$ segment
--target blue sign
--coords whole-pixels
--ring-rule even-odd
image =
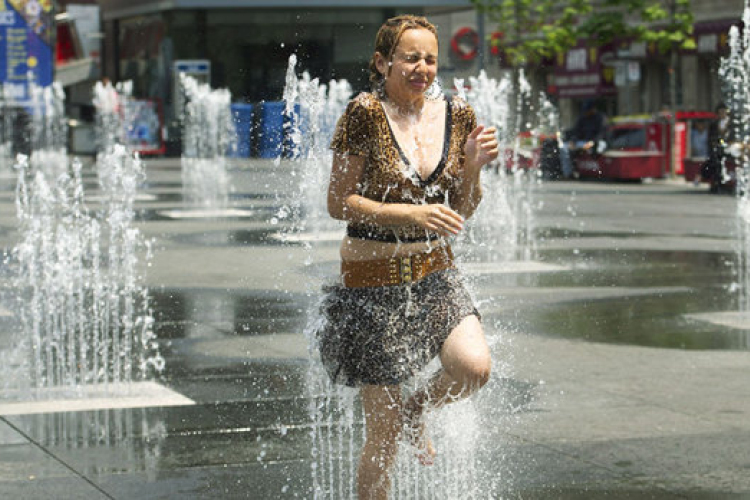
[[[0,0],[0,83],[4,85],[6,97],[21,104],[30,100],[30,85],[47,86],[53,82],[55,29],[53,4],[52,0]]]
[[[186,73],[191,75],[202,74],[210,74],[210,61],[206,60],[179,60],[174,63],[176,73]]]

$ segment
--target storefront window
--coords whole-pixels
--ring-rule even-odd
[[[140,97],[165,98],[168,90],[168,71],[164,64],[165,55],[169,52],[169,41],[165,38],[166,28],[161,16],[155,15],[128,19],[120,22],[119,39],[119,56],[118,79],[122,81],[133,81],[133,95]]]
[[[325,82],[331,79],[346,78],[357,90],[366,87],[368,80],[366,70],[372,50],[372,40],[385,15],[383,9],[367,9],[347,10],[319,9],[307,12],[289,9],[216,9],[203,12],[204,20],[197,20],[195,11],[178,11],[166,14],[168,33],[173,42],[175,59],[209,59],[212,67],[211,86],[229,88],[234,99],[252,102],[281,99],[289,56],[296,53],[298,74],[307,70],[311,76]],[[198,36],[206,42],[198,48],[194,42]],[[196,27],[202,24],[204,33],[196,33]]]
[[[645,147],[646,141],[646,132],[645,128],[619,128],[611,131],[607,141],[609,149],[616,150],[620,149],[624,150]]]

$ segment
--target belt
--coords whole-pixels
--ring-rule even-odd
[[[453,262],[453,255],[450,247],[437,247],[431,251],[411,255],[406,257],[365,261],[341,261],[341,271],[345,287],[350,288],[386,286],[399,285],[418,281],[434,272],[454,267]]]

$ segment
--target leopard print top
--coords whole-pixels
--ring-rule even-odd
[[[452,197],[460,183],[465,157],[463,150],[468,136],[477,125],[474,110],[461,98],[446,99],[446,127],[442,158],[433,173],[426,179],[422,179],[408,160],[397,142],[380,101],[373,93],[361,93],[352,100],[338,122],[330,148],[338,153],[367,157],[364,173],[358,185],[358,194],[370,199],[387,203],[400,203],[423,204],[444,203],[452,207]],[[417,226],[381,226],[373,224],[349,223],[347,230],[349,236],[386,242],[411,242],[437,239],[438,235]]]

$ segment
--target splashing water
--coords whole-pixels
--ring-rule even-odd
[[[212,90],[208,84],[203,84],[184,74],[180,74],[181,86],[186,103],[184,107],[183,126],[182,179],[184,200],[188,203],[210,209],[221,209],[228,205],[230,186],[228,170],[227,152],[236,145],[236,135],[231,113],[231,95],[227,89]]]
[[[737,140],[744,144],[750,143],[750,30],[746,29],[741,34],[737,27],[731,27],[729,36],[730,55],[722,60],[719,73],[723,85],[727,104],[731,110],[730,119]],[[737,158],[736,179],[737,205],[737,224],[738,244],[736,250],[738,266],[739,295],[738,300],[739,310],[746,313],[750,311],[750,168],[747,151]],[[743,16],[744,26],[750,26],[750,7],[746,1]],[[727,176],[726,165],[722,165],[722,175]]]
[[[130,107],[129,103],[132,93],[132,81],[119,83],[116,88],[110,83],[96,82],[93,89],[93,97],[92,101],[96,110],[96,139],[98,151],[102,153],[106,153],[117,144],[126,144],[127,130],[133,124],[128,115]]]
[[[532,107],[531,88],[521,71],[517,97],[510,78],[498,80],[489,78],[483,70],[478,77],[469,78],[469,88],[464,88],[464,80],[456,79],[455,84],[458,94],[466,99],[476,112],[478,123],[497,127],[501,153],[492,171],[486,171],[482,177],[482,186],[485,197],[471,220],[462,243],[467,247],[464,253],[467,261],[494,262],[506,262],[514,260],[531,260],[535,257],[534,188],[539,181],[538,169],[533,163],[539,159],[533,157],[534,153],[522,147],[519,136],[522,127],[521,118],[524,106]],[[555,129],[556,125],[556,112],[551,104],[540,95],[537,106],[541,109],[542,127]],[[527,157],[526,162],[532,163],[531,168],[522,168],[522,155]],[[531,130],[531,139],[540,134],[536,130]]]
[[[56,82],[49,86],[43,87],[34,84],[30,85],[31,134],[30,141],[31,149],[30,164],[32,171],[43,172],[50,179],[55,179],[68,171],[67,148],[67,120],[64,114],[65,99],[62,85]]]
[[[343,112],[352,93],[351,85],[344,80],[332,81],[327,84],[321,84],[317,78],[311,79],[309,73],[304,72],[301,78],[297,78],[295,74],[296,58],[292,54],[289,64],[284,92],[286,117],[284,125],[290,127],[289,134],[291,138],[294,175],[300,177],[299,195],[292,206],[285,206],[277,215],[280,220],[289,219],[292,214],[297,214],[296,220],[291,227],[292,231],[309,235],[330,236],[340,239],[342,232],[342,223],[331,218],[327,213],[326,194],[333,154],[329,149],[337,119]]]

